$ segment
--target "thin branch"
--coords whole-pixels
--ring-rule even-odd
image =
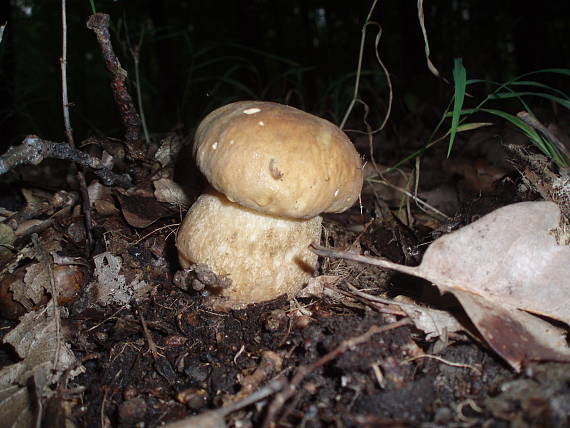
[[[388,187],[390,187],[402,193],[415,201],[417,206],[425,212],[427,208],[428,209],[445,219],[449,219],[449,216],[439,210],[405,189],[392,184],[386,180],[382,179],[383,178],[378,179],[368,178],[367,181],[369,182],[382,184]],[[376,172],[382,177],[382,174],[377,170]]]
[[[48,141],[42,139],[35,135],[29,135],[23,141],[21,145],[10,147],[6,153],[0,157],[0,175],[4,174],[16,167],[20,165],[39,165],[44,159],[51,158],[56,159],[69,160],[83,166],[91,168],[96,175],[98,176],[102,183],[109,186],[116,185],[127,188],[132,186],[131,177],[127,174],[118,174],[104,167],[101,160],[77,149],[71,147],[67,144]]]
[[[415,267],[397,264],[383,258],[367,256],[361,255],[346,251],[342,251],[323,247],[312,243],[309,248],[310,250],[320,256],[325,257],[338,258],[363,263],[365,263],[381,267],[381,268],[395,270],[399,272],[414,276],[421,276],[420,274],[419,267]]]
[[[101,13],[91,15],[86,26],[94,32],[100,45],[107,68],[112,76],[111,86],[116,104],[119,109],[121,117],[125,130],[125,139],[128,141],[135,141],[139,139],[141,120],[135,108],[131,97],[127,89],[126,84],[127,73],[122,67],[114,52],[110,39],[109,27],[110,25],[110,19],[109,15]]]
[[[232,413],[266,398],[280,391],[285,386],[286,381],[282,379],[277,379],[272,381],[247,397],[237,402],[218,409],[205,412],[199,415],[180,420],[166,425],[165,428],[205,428],[225,426],[224,417]]]
[[[75,147],[71,125],[69,109],[67,78],[67,35],[66,0],[61,0],[62,28],[62,56],[60,59],[62,90],[62,101],[64,121],[65,130],[67,141],[71,147]]]
[[[363,334],[343,341],[339,346],[316,361],[310,364],[299,367],[296,373],[288,384],[284,387],[282,391],[276,395],[268,408],[263,425],[264,428],[269,427],[286,401],[290,399],[295,393],[298,387],[305,377],[315,370],[336,358],[340,355],[370,340],[373,335],[411,324],[412,321],[408,318],[404,318],[396,322],[381,326],[372,326]]]
[[[465,363],[459,363],[450,361],[436,355],[424,354],[425,355],[414,356],[416,357],[407,358],[400,363],[403,364],[416,360],[423,358],[427,358],[436,360],[453,367],[468,368],[472,370],[477,373],[480,377],[482,374],[480,369],[473,365]]]
[[[93,243],[92,222],[92,212],[90,199],[88,190],[87,185],[83,171],[78,171],[77,174],[81,195],[82,208],[84,215],[84,223],[86,231],[87,240],[87,244],[85,250],[86,256],[88,257],[93,247]]]
[[[67,78],[67,21],[66,0],[61,0],[62,30],[62,56],[60,59],[62,87],[62,102],[64,123],[66,138],[68,143],[71,148],[75,148],[75,145],[71,123],[70,115]],[[80,192],[82,197],[82,207],[84,214],[84,220],[87,237],[86,255],[88,256],[92,247],[93,239],[92,235],[91,208],[84,172],[83,170],[77,170],[77,176],[79,183]]]
[[[20,225],[28,220],[45,215],[50,215],[65,207],[72,207],[77,203],[78,195],[73,192],[67,192],[62,190],[55,193],[49,200],[38,202],[29,202],[19,211],[8,218],[5,223],[10,226],[13,230],[17,230]]]
[[[138,315],[140,320],[143,331],[143,333],[147,341],[149,348],[150,351],[154,360],[156,360],[163,355],[159,353],[158,348],[153,339],[148,329],[147,324],[141,312],[139,311]]]

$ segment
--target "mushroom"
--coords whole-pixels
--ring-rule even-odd
[[[218,289],[219,294],[228,298],[230,304],[235,305],[267,301],[284,294],[291,297],[307,283],[316,269],[317,256],[307,248],[311,243],[320,241],[322,218],[318,215],[323,212],[342,212],[354,204],[360,194],[363,180],[360,158],[347,136],[337,127],[328,121],[288,106],[270,102],[252,101],[241,101],[224,106],[210,113],[199,125],[194,139],[194,154],[198,167],[212,186],[190,208],[178,232],[176,242],[180,263],[185,268],[204,263],[218,276],[231,279],[231,285]]]

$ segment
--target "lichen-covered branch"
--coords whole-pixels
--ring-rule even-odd
[[[83,166],[91,168],[104,185],[116,185],[123,187],[129,187],[133,185],[130,176],[126,174],[118,174],[104,167],[101,160],[77,149],[71,147],[67,144],[53,142],[41,139],[35,135],[29,135],[23,141],[21,145],[11,147],[4,155],[0,156],[0,175],[4,174],[10,170],[20,165],[39,165],[44,159],[51,158],[56,159],[69,160]]]
[[[107,68],[112,75],[111,87],[113,91],[115,102],[118,106],[125,130],[125,140],[132,141],[138,140],[140,132],[141,120],[135,108],[131,97],[127,90],[126,83],[127,72],[122,67],[114,52],[110,39],[109,27],[110,23],[110,19],[109,15],[101,13],[91,15],[86,26],[94,32],[101,47],[102,52]]]

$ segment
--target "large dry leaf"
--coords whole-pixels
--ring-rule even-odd
[[[519,310],[509,305],[499,305],[495,302],[474,294],[454,289],[453,293],[461,303],[466,312],[490,347],[510,364],[516,371],[520,371],[524,362],[544,360],[553,361],[570,361],[570,351],[567,346],[564,331],[524,311]]]
[[[454,293],[470,317],[490,346],[516,369],[520,371],[521,363],[532,360],[570,360],[570,351],[566,345],[563,331],[518,309],[540,314],[570,324],[570,246],[558,246],[552,231],[559,225],[560,212],[556,204],[549,202],[523,202],[501,208],[457,231],[440,238],[430,245],[420,265],[416,267],[404,266],[382,259],[329,250],[319,247],[315,249],[318,254],[368,263],[424,278],[434,283],[440,290]]]
[[[75,363],[75,357],[68,344],[63,341],[62,333],[58,330],[53,312],[53,306],[51,302],[46,308],[40,311],[30,312],[21,317],[18,325],[4,337],[4,342],[11,344],[22,359],[20,362],[4,367],[0,372],[0,386],[12,384],[24,385],[32,375],[46,380],[40,383],[44,386]]]
[[[28,428],[34,426],[34,422],[38,419],[37,413],[34,409],[34,405],[33,392],[27,387],[23,387],[16,385],[8,385],[6,386],[0,386],[0,414],[2,415],[3,427],[10,428]]]
[[[51,395],[53,391],[49,386],[57,382],[64,372],[76,365],[76,359],[68,344],[64,342],[56,323],[53,304],[51,303],[42,311],[30,312],[21,317],[18,325],[4,337],[4,342],[12,345],[17,353],[23,359],[19,362],[5,367],[0,370],[0,415],[2,415],[1,427],[27,428],[35,425],[31,422],[38,418],[37,401]],[[82,372],[82,366],[70,372],[72,377]]]
[[[546,202],[524,202],[506,206],[453,233],[443,236],[430,245],[418,269],[420,276],[437,284],[442,291],[465,290],[493,300],[497,298],[503,303],[560,320],[570,325],[570,246],[558,246],[551,231],[559,226],[560,212],[556,204]]]

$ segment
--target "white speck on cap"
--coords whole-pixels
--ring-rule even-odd
[[[217,141],[212,144],[212,149],[215,150],[216,150],[218,146],[218,142]]]
[[[232,139],[233,140],[230,140],[229,144],[232,145],[236,142]]]
[[[260,126],[264,126],[265,125],[263,121],[259,121],[258,123]]]
[[[250,109],[243,110],[243,114],[244,113],[248,115],[249,115],[257,113],[261,111],[261,109],[257,108],[248,108]]]

